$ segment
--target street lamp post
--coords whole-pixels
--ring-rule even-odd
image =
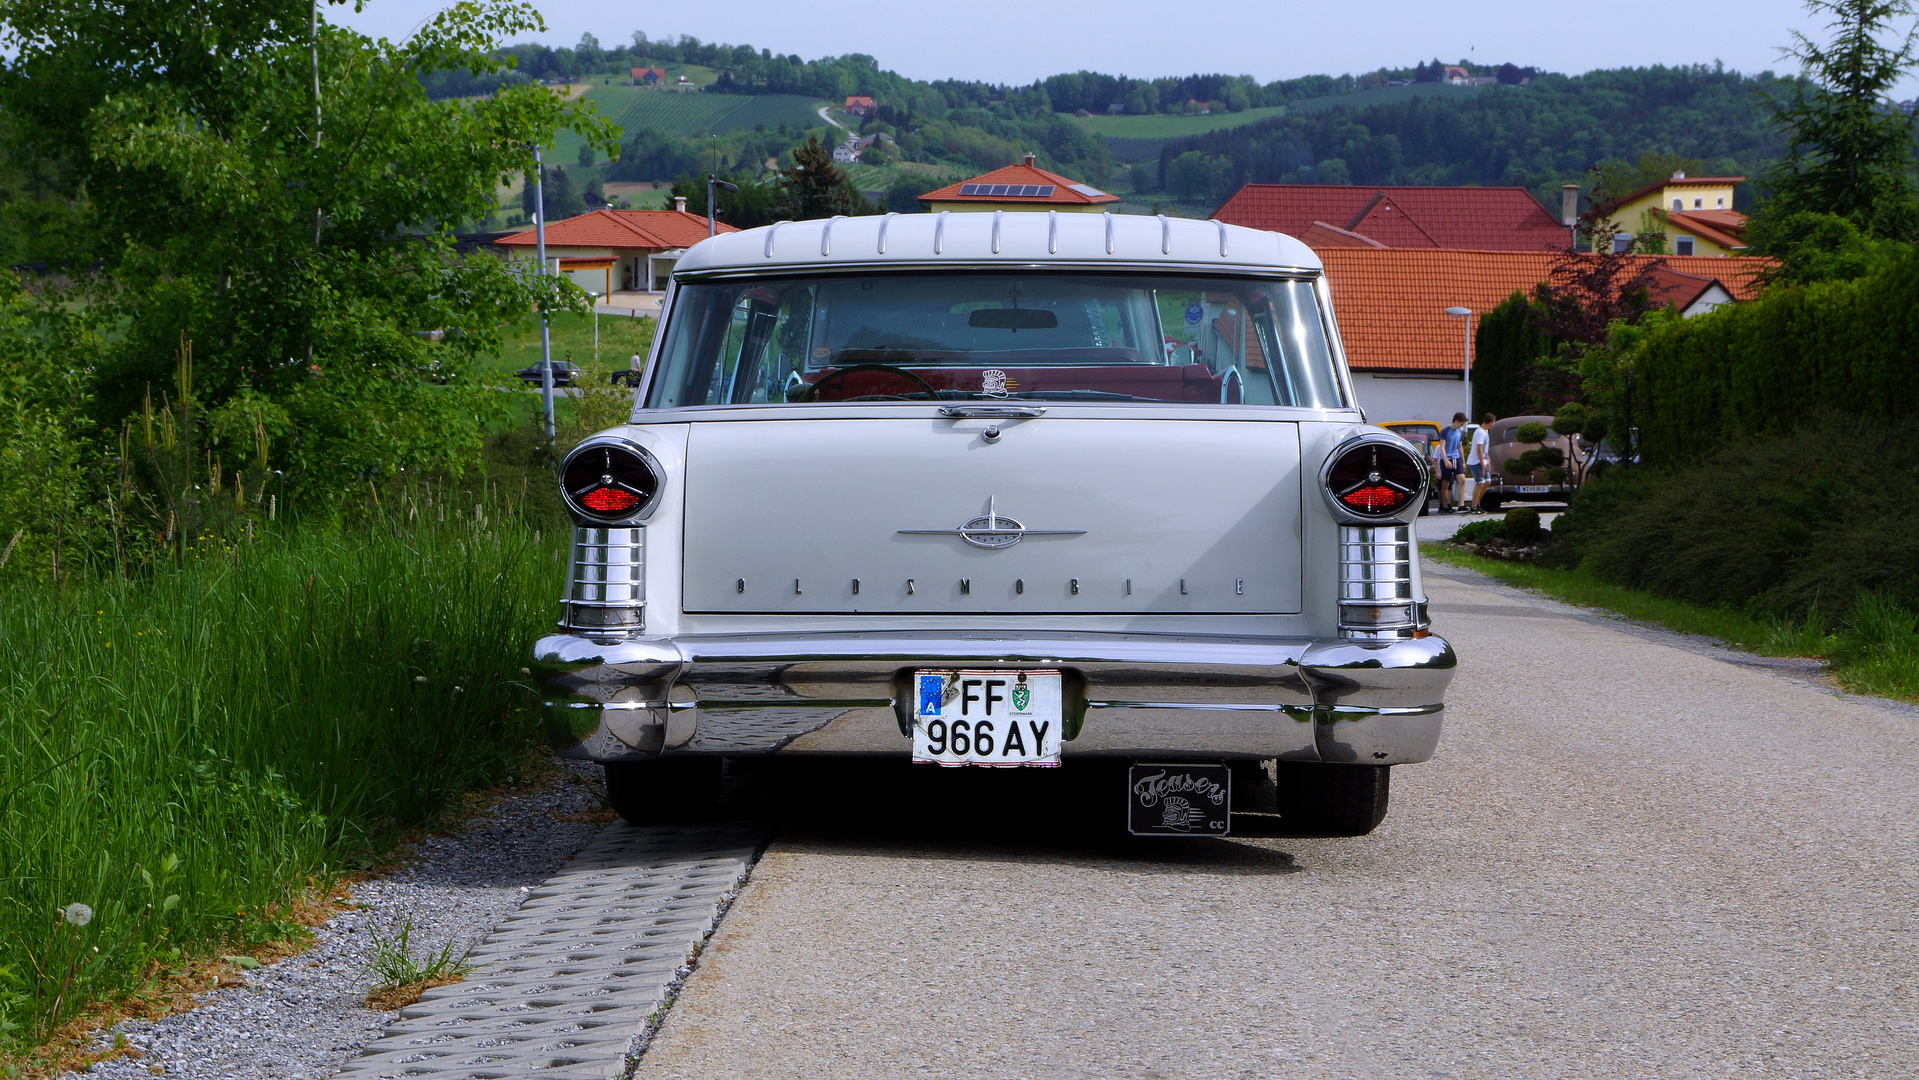
[[[542,361],[541,366],[541,387],[544,431],[549,441],[555,437],[555,423],[550,340],[547,313],[542,303],[540,313]],[[539,148],[536,144],[533,148],[534,162],[536,244],[540,275],[548,272],[546,260],[544,201],[543,194],[543,170]]]
[[[716,228],[715,219],[715,189],[736,193],[739,189],[737,185],[727,181],[718,179],[714,174],[709,173],[707,185],[708,219],[708,234],[709,238],[715,235]]]
[[[1471,364],[1471,334],[1472,312],[1470,308],[1458,306],[1446,308],[1445,313],[1451,317],[1464,317],[1464,353],[1462,371],[1464,382],[1464,412],[1468,419],[1468,423],[1472,422],[1472,389],[1470,380]]]

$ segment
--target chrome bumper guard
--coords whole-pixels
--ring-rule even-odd
[[[1443,694],[1457,666],[1453,648],[1436,636],[1377,641],[1077,633],[1038,638],[987,633],[849,633],[604,639],[564,633],[540,639],[534,650],[548,736],[560,756],[598,762],[647,759],[665,755],[904,754],[911,751],[908,680],[914,669],[950,667],[1053,668],[1063,672],[1067,756],[1174,756],[1390,764],[1424,762],[1436,748],[1443,720]]]

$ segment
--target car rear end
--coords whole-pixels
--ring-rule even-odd
[[[1430,485],[1422,459],[1403,439],[1359,422],[1311,253],[1283,238],[1207,223],[982,214],[810,222],[737,234],[685,258],[633,423],[589,439],[568,456],[561,484],[578,524],[560,628],[534,648],[548,686],[547,727],[559,753],[612,766],[766,755],[882,755],[948,766],[1052,767],[1095,756],[1140,761],[1146,832],[1222,832],[1226,814],[1207,785],[1257,763],[1383,767],[1431,757],[1455,657],[1429,630],[1410,522]]]

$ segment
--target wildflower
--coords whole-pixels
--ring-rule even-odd
[[[69,905],[61,912],[65,921],[77,927],[83,927],[89,923],[93,916],[93,910],[83,903],[76,902]]]
[[[426,683],[428,680],[426,676],[421,675],[413,677],[416,683]]]

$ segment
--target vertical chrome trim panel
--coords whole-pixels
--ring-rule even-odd
[[[1161,214],[1157,216],[1161,224],[1162,234],[1162,254],[1170,255],[1171,230],[1169,218],[1165,215]]]
[[[1058,211],[1048,211],[1049,222],[1048,227],[1048,254],[1057,254],[1058,248],[1057,226],[1058,222]]]
[[[1115,253],[1114,215],[1109,211],[1105,211],[1103,215],[1105,222],[1106,254],[1111,255]]]
[[[997,255],[1001,250],[1001,228],[1004,212],[996,210],[993,216],[991,231],[991,253]]]
[[[1229,253],[1228,248],[1228,235],[1227,224],[1222,221],[1217,221],[1219,240],[1219,254],[1222,259],[1227,258]]]
[[[935,226],[933,251],[936,256],[943,254],[944,238],[944,232],[947,219],[951,211],[941,211]]]

